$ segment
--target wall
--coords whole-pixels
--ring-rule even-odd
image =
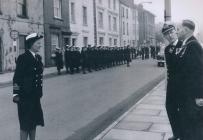
[[[19,43],[20,45],[19,39],[15,39],[17,40],[15,41],[11,38],[10,33],[13,29],[19,32],[19,34],[24,35],[28,35],[28,34],[33,32],[37,32],[43,35],[44,34],[43,21],[43,1],[41,0],[31,0],[27,1],[27,12],[28,18],[19,18],[17,15],[17,5],[16,0],[11,0],[7,1],[1,1],[1,10],[2,14],[0,16],[0,29],[2,41],[2,57],[3,61],[2,62],[3,72],[15,70],[15,59],[18,57],[19,53]],[[44,60],[44,49],[43,47],[40,51],[41,56],[42,54],[43,62]],[[42,44],[44,47],[44,41],[42,38]]]
[[[94,29],[93,12],[93,0],[70,0],[69,5],[70,8],[71,2],[74,2],[75,4],[75,23],[72,23],[70,20],[70,29],[72,32],[71,39],[74,38],[76,38],[76,46],[81,48],[82,47],[84,46],[83,41],[83,37],[88,37],[88,44],[93,45],[94,45]],[[83,25],[83,6],[87,7],[87,25]],[[70,10],[69,11],[71,14]],[[70,45],[72,45],[71,43]]]
[[[110,0],[110,8],[109,5],[108,0],[102,1],[102,3],[99,3],[99,0],[96,0],[96,5],[97,11],[96,9],[97,19],[97,43],[99,46],[99,37],[104,37],[104,46],[109,46],[109,38],[112,38],[112,46],[114,46],[113,40],[116,39],[117,39],[117,46],[120,46],[119,30],[119,0],[116,0],[116,5],[114,10],[113,5],[113,0]],[[103,13],[103,19],[104,25],[103,29],[99,28],[98,26],[99,22],[98,13],[99,11]],[[113,17],[116,17],[117,23],[117,30],[115,31],[113,31]],[[109,30],[109,14],[111,17],[111,26],[112,30]]]

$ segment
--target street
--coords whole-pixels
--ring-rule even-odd
[[[79,132],[78,130],[85,127],[97,118],[110,110],[134,93],[149,82],[164,73],[164,68],[156,67],[156,60],[145,60],[143,61],[138,59],[133,61],[131,67],[126,67],[126,65],[119,66],[95,72],[86,74],[64,75],[54,77],[44,80],[44,95],[41,101],[44,113],[45,123],[45,128],[38,127],[36,140],[63,140]],[[0,140],[14,140],[18,139],[19,135],[19,127],[17,113],[17,109],[16,105],[12,101],[12,87],[7,87],[5,88],[0,88],[0,107],[1,105],[0,114]]]

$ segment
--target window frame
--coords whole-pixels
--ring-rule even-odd
[[[27,0],[20,0],[22,1],[18,0],[17,1],[17,16],[21,18],[28,18],[27,4]],[[19,9],[20,8],[22,9]]]
[[[108,23],[109,27],[108,27],[111,32],[112,28],[112,24],[111,26],[112,23],[111,18],[112,20],[112,16],[110,14],[108,17]]]
[[[70,2],[70,13],[71,19],[71,23],[75,24],[76,23],[75,12],[75,2]]]
[[[2,13],[2,0],[0,0],[0,16]]]
[[[113,31],[116,32],[117,32],[117,18],[115,17],[113,17]]]
[[[61,19],[62,19],[62,0],[57,0],[53,0],[53,6],[54,18]],[[55,2],[57,1],[58,3]]]
[[[101,29],[105,28],[104,27],[104,21],[103,16],[103,12],[99,11],[98,14],[98,27]]]
[[[83,26],[87,26],[88,24],[88,20],[87,11],[87,7],[86,6],[82,6],[82,12],[83,18],[82,16],[83,20]]]

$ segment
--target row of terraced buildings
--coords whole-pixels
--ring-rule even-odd
[[[41,40],[43,45],[43,46],[40,52],[46,67],[53,66],[53,63],[51,59],[51,55],[56,47],[64,49],[66,45],[81,47],[89,45],[94,46],[124,46],[129,45],[132,47],[137,47],[141,44],[148,42],[154,45],[155,41],[155,33],[154,29],[155,23],[155,15],[148,11],[143,9],[142,5],[135,5],[133,0],[8,0],[10,1],[0,0],[0,73],[12,71],[15,69],[15,62],[18,56],[25,51],[25,38],[29,33],[36,32],[43,35],[45,37]]]

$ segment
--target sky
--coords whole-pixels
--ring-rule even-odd
[[[194,21],[196,25],[196,32],[202,32],[203,35],[203,6],[203,0],[171,0],[171,11],[172,21],[175,22],[182,23],[180,22],[184,19],[190,19]],[[155,21],[158,22],[164,22],[164,1],[166,0],[134,0],[136,4],[138,4],[142,2],[152,2],[151,4],[145,3],[143,3],[143,7],[148,10],[152,12],[156,16]]]

